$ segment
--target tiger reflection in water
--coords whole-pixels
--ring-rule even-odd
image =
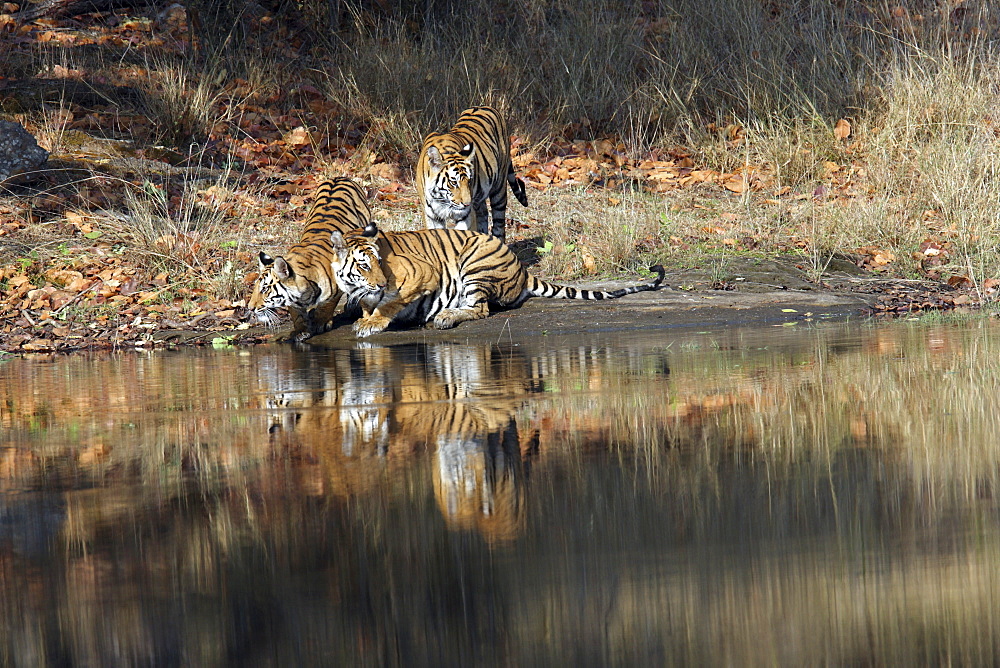
[[[366,346],[353,350],[337,350],[323,362],[307,362],[315,371],[284,374],[269,399],[272,435],[317,461],[321,479],[310,484],[321,493],[352,497],[387,488],[393,469],[418,466],[424,456],[429,454],[432,483],[439,510],[452,529],[475,529],[492,542],[514,539],[523,524],[526,477],[538,444],[538,432],[520,433],[515,415],[530,394],[541,391],[541,384],[530,379],[529,366],[521,354],[487,347],[442,343],[429,345]]]

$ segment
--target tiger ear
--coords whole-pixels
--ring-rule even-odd
[[[280,280],[284,280],[293,275],[293,271],[287,261],[282,257],[278,257],[274,262],[274,266],[275,272],[279,279]]]
[[[475,146],[470,142],[463,146],[459,151],[459,153],[462,157],[467,159],[472,157],[475,152]]]
[[[369,222],[365,227],[362,233],[362,236],[368,238],[373,238],[379,235],[379,231],[377,227],[374,222]]]
[[[331,232],[331,243],[334,251],[339,254],[346,250],[343,234],[339,231],[335,230]]]
[[[430,146],[427,150],[427,156],[432,167],[439,170],[443,165],[443,158],[438,148],[434,146]]]
[[[260,251],[258,258],[260,270],[263,272],[274,262],[273,258],[272,258],[263,251]]]

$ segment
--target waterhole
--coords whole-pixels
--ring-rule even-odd
[[[995,319],[969,322],[824,323],[803,327],[545,337],[517,345],[442,343],[319,348],[302,344],[9,359],[0,364],[0,661],[7,665],[756,665],[996,663],[1000,638],[997,605],[1000,552],[996,490],[1000,468],[1000,329]]]

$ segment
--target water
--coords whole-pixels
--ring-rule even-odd
[[[422,344],[331,349],[287,345],[239,349],[161,351],[7,360],[0,368],[0,666],[420,665],[638,665],[995,664],[999,657],[997,477],[1000,470],[1000,322],[825,323],[814,328],[546,337],[519,345]]]

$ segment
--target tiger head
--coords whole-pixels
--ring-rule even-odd
[[[333,230],[331,237],[333,252],[332,268],[337,285],[346,294],[349,304],[374,305],[378,303],[385,292],[388,282],[381,265],[381,256],[378,242],[379,232],[374,223],[370,223],[361,231],[354,230],[345,234]]]
[[[426,148],[427,163],[431,173],[427,185],[427,200],[437,211],[441,218],[448,218],[457,221],[469,220],[473,213],[473,181],[476,170],[476,157],[474,144],[468,142],[456,151],[442,152],[437,146],[431,145]]]
[[[277,311],[283,308],[290,308],[300,311],[304,311],[316,305],[320,300],[323,290],[300,266],[297,270],[295,259],[282,257],[273,258],[261,251],[259,255],[259,276],[247,304],[257,321],[269,327],[277,327],[281,319]]]

